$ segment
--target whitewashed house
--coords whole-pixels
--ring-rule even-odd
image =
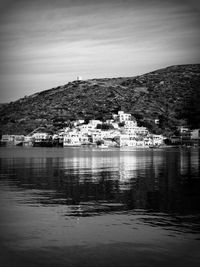
[[[2,135],[1,142],[6,144],[7,145],[17,145],[23,142],[24,140],[24,135]]]
[[[63,139],[63,146],[81,146],[81,142],[80,135],[78,131],[68,131],[70,132],[66,132]]]
[[[130,120],[131,120],[131,114],[125,113],[123,112],[125,111],[120,111],[119,110],[118,115],[119,122],[124,122]]]
[[[48,142],[52,137],[51,135],[45,132],[37,132],[33,134],[31,135],[33,136],[31,136],[33,140],[35,145],[36,145],[42,142]]]
[[[95,143],[101,140],[102,140],[102,130],[100,129],[94,129],[94,130],[90,132],[91,136],[91,139],[92,143]]]
[[[14,142],[14,135],[2,135],[1,142],[10,143],[10,142]]]
[[[133,146],[137,146],[137,142],[135,138],[135,136],[132,136],[128,134],[120,134],[117,138],[117,142],[120,147],[130,146],[135,147]]]
[[[158,146],[162,145],[164,142],[164,136],[162,135],[157,135],[153,134],[152,137],[152,141],[153,145]]]
[[[34,141],[33,137],[28,135],[29,136],[25,136],[24,139],[23,145],[26,146],[33,146],[33,141]]]
[[[89,122],[89,126],[90,124],[94,130],[98,124],[102,124],[102,121],[98,120],[90,120]]]
[[[80,146],[85,144],[89,144],[90,143],[88,134],[87,133],[75,130],[71,130],[73,131],[69,131],[64,134],[63,142],[63,146]]]

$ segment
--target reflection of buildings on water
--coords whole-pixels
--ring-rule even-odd
[[[156,173],[158,165],[162,159],[162,156],[154,155],[154,163],[152,166],[152,151],[149,151],[147,155],[144,151],[119,151],[121,150],[112,151],[86,150],[78,151],[80,150],[74,150],[73,156],[69,158],[67,157],[63,158],[63,169],[65,169],[66,174],[70,168],[75,173],[80,175],[88,172],[92,174],[91,179],[95,181],[98,173],[103,171],[111,173],[115,173],[115,177],[112,179],[118,179],[121,183],[126,182],[130,179],[137,178],[139,169],[141,175],[144,175],[146,169],[150,166],[154,168],[154,172]]]
[[[200,177],[200,163],[199,150],[197,149],[182,149],[180,153],[180,172],[182,176],[183,177],[188,178],[192,174],[193,176]]]
[[[43,198],[38,198],[38,202],[51,204],[52,203],[59,203],[67,205],[80,205],[80,203],[85,203],[84,207],[87,209],[87,203],[114,203],[122,204],[122,209],[125,207],[131,209],[137,208],[144,209],[150,209],[158,211],[167,211],[190,210],[198,208],[200,183],[199,182],[200,171],[199,166],[199,153],[197,150],[191,151],[150,150],[126,151],[114,150],[103,151],[88,149],[72,149],[57,157],[11,158],[0,160],[0,166],[3,172],[9,175],[14,184],[20,188],[27,189],[37,189],[42,192]]]
[[[98,200],[114,201],[115,200],[122,202],[132,208],[136,207],[139,208],[146,208],[150,203],[147,206],[147,199],[151,198],[151,201],[159,189],[159,177],[160,169],[163,164],[163,154],[154,153],[152,150],[146,152],[142,151],[111,151],[105,152],[94,151],[90,154],[86,151],[82,151],[82,154],[77,154],[77,149],[72,159],[64,158],[64,164],[65,174],[69,176],[69,168],[74,174],[78,182],[78,186],[87,188],[87,192],[93,199]]]
[[[96,151],[92,151],[92,153],[88,153],[88,151],[85,151],[85,153],[78,154],[74,154],[73,157],[74,158],[65,158],[63,159],[64,163],[64,167],[66,170],[71,167],[76,171],[76,172],[81,173],[88,170],[88,169],[93,173],[94,171],[94,173],[100,169],[106,169],[117,164],[117,158],[115,157],[111,158],[106,155],[101,155]]]
[[[121,155],[119,158],[119,163],[118,167],[119,175],[119,186],[120,190],[129,190],[131,187],[131,180],[137,178],[137,172],[136,174],[137,164],[137,157],[134,155]]]

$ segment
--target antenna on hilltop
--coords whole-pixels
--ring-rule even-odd
[[[83,80],[82,79],[82,77],[81,76],[77,76],[77,81]]]

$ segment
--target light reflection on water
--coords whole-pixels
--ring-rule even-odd
[[[199,149],[181,150],[171,149],[159,150],[109,149],[103,150],[84,148],[0,148],[0,182],[1,218],[0,222],[1,244],[5,266],[49,266],[45,257],[52,257],[52,266],[132,266],[132,260],[139,266],[165,266],[178,261],[184,266],[196,266],[200,263],[198,254],[200,226],[200,182]],[[11,253],[15,259],[14,264],[7,255]]]

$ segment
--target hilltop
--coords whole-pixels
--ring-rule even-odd
[[[190,64],[173,66],[161,69],[142,75],[134,77],[126,77],[84,80],[82,81],[76,81],[31,95],[10,103],[6,104],[0,106],[0,125],[2,134],[25,134],[29,133],[38,126],[43,126],[50,130],[55,130],[67,125],[71,121],[77,119],[98,119],[105,120],[111,118],[112,114],[120,110],[130,113],[137,119],[139,125],[148,127],[150,131],[157,133],[170,134],[174,131],[176,126],[181,125],[188,125],[192,128],[200,128],[200,64]],[[159,125],[155,125],[155,119],[159,119]]]

